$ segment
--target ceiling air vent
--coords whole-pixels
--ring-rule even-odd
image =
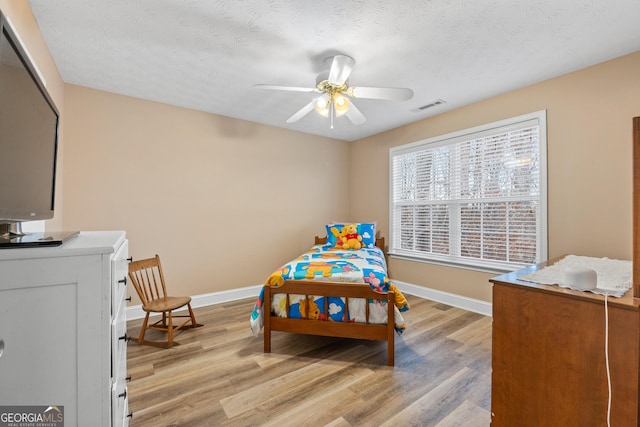
[[[431,108],[445,103],[447,102],[441,99],[436,99],[430,103],[414,109],[411,111],[418,112]]]

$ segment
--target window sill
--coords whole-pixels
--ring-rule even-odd
[[[392,253],[388,253],[389,258],[417,262],[435,265],[481,272],[499,275],[517,270],[527,266],[529,264],[515,265],[509,267],[491,266],[484,266],[461,263],[450,261],[427,259],[404,254]]]

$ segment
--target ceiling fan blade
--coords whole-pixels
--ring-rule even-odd
[[[342,86],[347,80],[355,64],[355,60],[347,55],[336,55],[333,59],[329,73],[328,82],[337,86]]]
[[[362,124],[366,121],[366,117],[361,113],[359,109],[357,109],[353,103],[354,102],[351,102],[348,109],[345,114],[354,125],[358,125]]]
[[[289,118],[286,122],[288,123],[292,123],[296,122],[306,115],[307,114],[314,109],[314,101],[311,101],[299,110]]]
[[[411,99],[413,96],[413,90],[406,88],[395,88],[373,87],[350,87],[348,90],[348,94],[356,98],[363,98],[376,99],[405,101]]]
[[[314,88],[309,88],[289,86],[270,85],[266,84],[256,84],[253,86],[261,89],[274,90],[294,91],[303,92],[319,92],[318,89]]]

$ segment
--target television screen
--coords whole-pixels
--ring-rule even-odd
[[[57,137],[59,114],[25,48],[21,45],[18,37],[9,24],[5,16],[0,13],[0,202],[0,224],[53,218],[54,209],[54,197],[56,166]]]

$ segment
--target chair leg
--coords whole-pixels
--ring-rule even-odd
[[[179,326],[174,326],[174,320],[173,311],[162,312],[162,318],[149,327],[149,319],[150,313],[147,311],[144,321],[137,343],[142,344],[165,348],[169,348],[175,345],[179,345],[179,343],[174,341],[174,334],[176,330],[200,327],[204,324],[198,324],[191,306],[188,303],[187,307],[190,315],[179,315],[174,316],[178,318],[184,317],[188,319],[183,322],[179,322]],[[144,338],[147,330],[150,329],[160,329],[167,332],[167,341],[145,341]]]
[[[172,313],[170,310],[168,313],[168,345],[170,348],[173,344],[173,331],[174,333],[173,324],[173,318]]]
[[[191,303],[187,304],[187,305],[191,320],[192,327],[195,327],[200,326],[202,325],[198,325],[196,321],[194,313],[190,304]]]
[[[144,336],[145,336],[148,324],[149,316],[150,316],[149,312],[147,312],[141,328],[140,333],[138,340],[138,343],[142,343],[144,340]]]

